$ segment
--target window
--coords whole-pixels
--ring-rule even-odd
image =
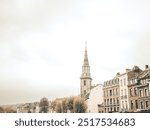
[[[137,96],[138,95],[138,91],[137,88],[134,88],[134,95]]]
[[[119,104],[119,99],[117,97],[117,104]]]
[[[132,87],[130,90],[130,96],[132,96]]]
[[[84,90],[84,96],[86,94],[86,90]]]
[[[126,79],[124,77],[124,86],[126,86]]]
[[[113,104],[115,104],[115,98],[113,98]]]
[[[141,109],[143,109],[143,102],[141,102],[140,105],[141,105]]]
[[[140,97],[144,96],[143,95],[143,93],[141,89],[140,91]]]
[[[86,86],[86,80],[84,80],[84,86]]]
[[[148,96],[148,89],[145,89],[145,96]]]
[[[107,105],[106,99],[104,101],[106,106],[106,103]]]
[[[126,95],[126,89],[124,89],[124,95]]]
[[[124,110],[124,101],[122,101],[122,107]]]
[[[107,105],[109,105],[109,99],[107,99]]]
[[[112,97],[110,100],[110,104],[112,104]]]
[[[110,96],[112,96],[112,90],[110,90]]]
[[[105,90],[104,92],[104,98],[105,96]]]
[[[119,111],[119,107],[117,107],[117,111]]]
[[[133,101],[131,101],[131,109],[135,108],[134,107]]]
[[[116,112],[116,107],[114,107],[114,112]]]
[[[136,109],[138,109],[138,102],[139,101],[135,100]]]
[[[148,102],[149,104],[149,101],[146,101],[146,102],[145,104],[147,109],[149,106]]]
[[[116,95],[118,95],[118,89],[116,89]]]

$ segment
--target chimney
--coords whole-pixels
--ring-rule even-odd
[[[148,69],[150,67],[147,65],[145,65],[145,69]]]

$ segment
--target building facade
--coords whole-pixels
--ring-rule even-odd
[[[103,109],[104,108],[100,109],[100,106],[103,106],[103,85],[99,84],[98,84],[94,86],[93,86],[91,90],[90,91],[90,92],[87,96],[86,102],[87,106],[87,112],[90,113],[103,113]]]
[[[104,100],[103,99],[104,103],[104,112],[106,113],[119,112],[120,110],[120,101],[119,96],[120,98],[119,91],[120,91],[119,88],[119,79],[117,74],[116,77],[111,80],[104,82],[103,92],[103,96]]]
[[[150,68],[147,66],[146,66],[144,71],[139,74],[138,79],[138,83],[137,87],[138,93],[138,105],[139,107],[138,106],[139,111],[145,111],[150,109],[150,97],[149,88],[150,72]]]
[[[128,83],[129,100],[129,112],[138,112],[150,110],[150,96],[149,87],[150,73],[150,69],[146,64],[145,70],[143,71],[140,69],[136,67],[137,68],[133,68],[129,78],[128,81],[129,85]]]

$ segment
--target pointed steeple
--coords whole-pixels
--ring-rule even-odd
[[[88,93],[89,93],[91,88],[92,80],[90,72],[90,68],[88,59],[87,48],[87,42],[85,42],[85,49],[84,60],[82,68],[82,73],[80,79],[81,80],[80,85],[80,94],[82,98],[85,98]]]
[[[85,53],[84,58],[84,62],[83,66],[89,66],[89,64],[87,52],[87,42],[85,42]]]

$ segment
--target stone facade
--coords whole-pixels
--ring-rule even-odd
[[[111,80],[107,81],[104,82],[103,92],[104,104],[104,112],[108,113],[113,112],[119,112],[120,110],[120,102],[119,95],[120,97],[119,93],[120,89],[119,91],[119,81],[118,74],[116,77]]]

